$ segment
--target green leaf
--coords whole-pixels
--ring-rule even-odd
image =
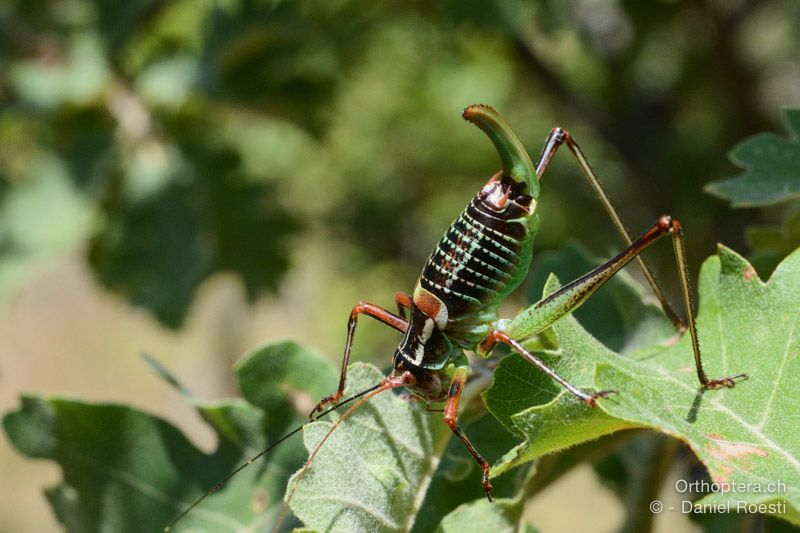
[[[30,457],[51,459],[59,464],[63,472],[63,481],[45,492],[58,518],[69,531],[159,531],[189,502],[191,497],[213,484],[243,460],[238,440],[258,433],[260,413],[238,401],[203,407],[204,416],[215,419],[217,427],[229,426],[233,432],[217,431],[221,447],[211,456],[203,454],[172,426],[163,420],[124,406],[96,404],[54,397],[24,396],[20,410],[5,416],[4,427],[11,441],[20,452]],[[233,531],[247,524],[261,523],[263,518],[252,511],[254,485],[274,498],[277,480],[269,474],[260,480],[257,469],[236,480],[217,498],[187,518],[188,523],[206,524],[208,530]],[[248,442],[255,447],[262,442]]]
[[[96,404],[58,397],[24,396],[21,409],[4,416],[3,424],[10,441],[25,456],[55,460],[63,470],[63,480],[46,492],[58,518],[69,531],[159,531],[194,500],[266,445],[306,414],[287,421],[286,415],[271,417],[252,404],[269,407],[292,402],[292,395],[302,394],[315,397],[321,389],[328,391],[336,384],[336,370],[319,355],[290,343],[277,343],[252,352],[237,366],[241,389],[251,403],[240,400],[206,402],[190,398],[198,412],[219,438],[218,448],[211,455],[201,452],[176,428],[162,419],[125,406]],[[302,463],[303,457],[298,446],[285,445],[274,450],[263,461],[244,470],[182,520],[176,530],[209,531],[259,530],[274,523],[281,510],[280,502],[288,475]],[[157,371],[170,383],[185,391],[164,368]],[[297,372],[314,367],[302,380]],[[258,375],[258,388],[251,378]],[[269,394],[260,394],[261,388],[269,390]]]
[[[0,303],[5,305],[19,287],[52,267],[59,257],[64,256],[82,241],[90,231],[93,209],[78,192],[70,181],[65,162],[49,152],[41,151],[36,158],[27,159],[22,164],[23,170],[15,174],[5,175],[6,168],[0,174],[0,251]],[[0,118],[0,143],[6,142],[8,136],[2,131],[8,118]]]
[[[786,139],[771,133],[764,133],[753,136],[743,141],[732,149],[729,155],[732,162],[745,169],[744,173],[735,177],[710,183],[705,186],[706,192],[730,201],[733,207],[751,207],[775,204],[800,197],[800,109],[785,109],[784,115],[787,126],[793,137]]]
[[[438,458],[446,441],[440,427],[433,428],[431,417],[421,409],[412,409],[405,400],[385,391],[355,410],[348,421],[332,433],[305,474],[299,473],[291,478],[287,494],[294,492],[290,505],[293,512],[307,526],[320,531],[402,531],[410,529],[438,465]],[[356,363],[349,368],[347,395],[366,389],[380,382],[384,377],[376,368]],[[319,421],[308,426],[303,434],[308,451],[314,450],[332,427],[332,423]]]
[[[499,419],[525,437],[525,441],[507,454],[492,470],[495,475],[549,452],[589,440],[623,428],[648,427],[685,441],[708,469],[713,481],[735,483],[761,483],[782,481],[786,491],[769,493],[752,491],[710,495],[703,500],[732,504],[738,500],[753,503],[785,502],[787,513],[778,515],[796,524],[800,523],[800,445],[793,432],[800,424],[794,393],[800,385],[800,316],[796,310],[800,295],[800,249],[780,264],[767,284],[761,281],[748,263],[734,252],[720,245],[718,255],[704,262],[699,284],[700,308],[698,327],[705,369],[712,378],[746,372],[751,377],[734,388],[702,392],[697,380],[688,335],[672,346],[656,346],[634,352],[626,358],[607,349],[589,334],[570,315],[553,326],[560,348],[543,356],[564,377],[581,388],[619,391],[592,410],[567,393],[545,383],[536,368],[515,363],[521,358],[512,354],[502,361],[495,374],[495,382],[486,395],[487,406]]]
[[[185,159],[174,171],[170,181],[158,190],[141,196],[122,190],[121,183],[105,202],[106,226],[93,239],[89,257],[96,274],[107,287],[126,295],[132,303],[150,309],[166,326],[177,327],[181,325],[198,286],[213,273],[226,270],[240,274],[250,300],[266,289],[274,290],[288,266],[288,237],[300,227],[289,212],[281,206],[271,186],[259,183],[243,172],[241,160],[231,149],[209,146],[206,139],[188,139],[182,145],[182,155]],[[193,122],[185,127],[201,127],[209,125]]]
[[[480,471],[460,440],[454,438],[439,412],[426,412],[421,405],[385,391],[358,408],[326,439],[308,471],[293,476],[287,491],[291,508],[307,527],[320,531],[365,531],[374,532],[435,530],[447,513],[462,504],[476,500],[487,502],[480,483]],[[460,418],[463,430],[486,458],[494,459],[514,441],[490,416],[467,409]],[[348,395],[369,388],[382,380],[384,375],[370,365],[353,364],[348,373]],[[332,427],[333,421],[313,423],[305,429],[305,443],[310,453],[314,450]],[[516,495],[520,489],[522,478],[514,476],[496,482],[494,494],[501,498]],[[506,519],[513,519],[511,509],[502,503]]]
[[[509,469],[547,454],[617,431],[635,426],[623,420],[616,419],[601,409],[593,409],[560,390],[558,385],[516,354],[511,354],[502,360],[495,371],[495,379],[491,387],[483,396],[489,410],[510,430],[525,437],[527,441],[514,448],[495,464],[492,471],[493,476],[500,475]],[[561,357],[544,357],[543,359],[574,384],[585,389],[593,389],[592,374],[595,362],[593,357],[570,358],[567,354],[576,353],[586,354],[599,349],[605,350],[610,355],[614,355],[588,335],[591,342],[568,343],[570,339],[580,340],[576,334],[581,329],[573,317],[569,317],[570,326],[574,328],[570,337],[558,337],[562,344]]]
[[[518,525],[524,508],[524,501],[521,496],[513,499],[498,499],[492,504],[485,498],[459,506],[447,515],[436,530],[437,533],[458,533],[466,531],[489,531],[497,533],[515,533],[519,529]]]
[[[236,365],[236,370],[242,395],[250,403],[262,409],[271,421],[279,420],[286,424],[295,421],[294,413],[299,411],[301,417],[305,417],[322,397],[332,392],[338,384],[338,372],[324,355],[314,350],[302,346],[292,341],[277,341],[247,353]]]

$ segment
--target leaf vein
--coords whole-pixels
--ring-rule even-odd
[[[773,401],[776,395],[781,380],[783,376],[783,372],[789,353],[790,349],[793,344],[794,331],[797,324],[798,319],[796,318],[791,327],[788,335],[786,345],[780,366],[769,398],[762,418],[758,427],[762,432],[764,428],[769,420],[769,415],[772,408]]]

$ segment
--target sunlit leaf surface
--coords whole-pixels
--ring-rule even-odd
[[[720,245],[718,255],[706,261],[700,277],[700,314],[698,324],[706,371],[714,378],[746,372],[751,377],[734,388],[702,392],[696,377],[688,336],[670,347],[650,347],[624,357],[605,348],[569,317],[553,326],[561,347],[547,358],[561,374],[576,385],[591,389],[619,391],[593,410],[546,381],[532,366],[519,363],[519,356],[506,357],[495,373],[495,383],[487,394],[487,403],[494,414],[526,439],[494,467],[495,474],[555,450],[625,428],[649,427],[685,441],[707,467],[713,480],[720,482],[760,484],[765,489],[713,495],[706,499],[735,505],[738,500],[755,503],[782,502],[787,504],[784,518],[800,524],[800,444],[793,430],[800,425],[795,392],[800,385],[800,314],[796,303],[800,300],[800,250],[783,260],[767,283],[761,281],[753,268],[737,254]],[[768,493],[766,482],[781,481],[785,488]]]

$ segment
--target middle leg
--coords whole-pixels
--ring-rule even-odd
[[[490,465],[479,453],[466,436],[458,424],[457,420],[458,414],[458,406],[469,371],[469,367],[466,365],[457,367],[448,394],[447,402],[444,411],[444,421],[453,432],[462,442],[478,464],[482,471],[482,486],[487,497],[490,502],[494,501],[492,494],[492,486],[489,479]]]
[[[482,341],[479,347],[479,353],[488,354],[497,343],[503,343],[510,346],[527,360],[546,374],[556,381],[586,404],[592,407],[597,406],[597,399],[605,398],[609,395],[618,392],[613,390],[606,390],[593,393],[588,393],[584,391],[572,384],[547,365],[540,359],[525,349],[520,342],[510,337],[507,333],[498,330],[494,330]]]

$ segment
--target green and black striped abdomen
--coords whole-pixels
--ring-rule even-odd
[[[496,305],[517,286],[527,271],[530,258],[530,238],[528,226],[532,200],[527,194],[498,195],[498,190],[507,192],[509,186],[496,179],[488,183],[450,227],[437,245],[427,262],[420,278],[420,285],[436,296],[447,306],[448,322],[458,322],[466,315],[479,313],[487,307]]]

